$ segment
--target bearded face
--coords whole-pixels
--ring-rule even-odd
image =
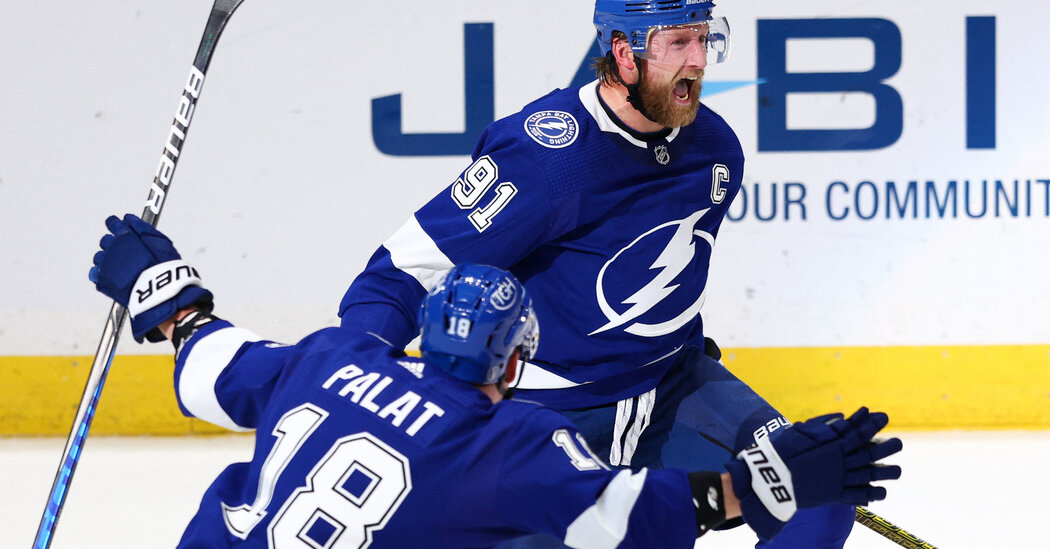
[[[710,54],[715,53],[716,63],[719,43],[710,32],[710,22],[691,25],[680,25],[651,28],[647,39],[647,47],[644,53],[636,55],[639,78],[637,92],[643,106],[642,112],[651,120],[666,127],[680,127],[690,124],[695,120],[700,101],[703,74]]]
[[[647,62],[643,58],[639,65],[639,91],[649,119],[666,127],[682,127],[690,124],[695,120],[700,102],[704,69],[693,67],[677,67],[674,71],[660,64]]]

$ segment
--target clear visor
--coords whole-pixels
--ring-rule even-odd
[[[679,66],[703,66],[720,63],[728,59],[730,51],[730,34],[728,22],[723,16],[706,22],[697,24],[651,27],[648,31],[646,52],[637,54],[651,63]]]

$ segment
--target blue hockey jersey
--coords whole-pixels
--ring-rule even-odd
[[[596,82],[578,89],[557,90],[487,128],[477,144],[472,163],[455,182],[416,212],[375,254],[349,288],[339,308],[343,325],[370,329],[397,347],[405,345],[418,333],[417,311],[425,292],[436,285],[452,265],[465,262],[488,264],[509,270],[528,288],[543,331],[538,353],[522,373],[519,396],[558,409],[574,409],[609,403],[651,390],[667,370],[675,353],[689,342],[702,342],[703,328],[699,313],[703,304],[711,254],[721,222],[740,185],[744,157],[737,137],[723,119],[702,104],[694,124],[653,134],[640,134],[624,128],[599,97]]]
[[[494,405],[481,391],[396,350],[370,334],[334,327],[312,334],[293,347],[261,340],[250,332],[216,319],[192,336],[176,357],[176,391],[182,412],[234,430],[257,429],[253,461],[229,466],[208,489],[179,546],[186,548],[262,547],[389,548],[427,547],[464,549],[488,546],[532,532],[552,534],[574,547],[692,547],[697,531],[688,478],[682,470],[611,471],[590,453],[582,439],[564,416],[530,403],[506,401]]]

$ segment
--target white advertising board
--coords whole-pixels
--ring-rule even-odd
[[[725,0],[718,8],[733,26],[731,60],[706,70],[705,101],[735,127],[747,158],[744,186],[719,237],[704,319],[709,331],[727,347],[1040,343],[1050,340],[1050,261],[1044,255],[1050,236],[1050,43],[1041,38],[1050,24],[1050,7],[1013,0],[991,3],[970,1],[880,2]],[[479,127],[575,80],[593,42],[592,3],[545,0],[374,3],[248,1],[231,20],[213,61],[160,225],[217,296],[218,314],[274,339],[295,340],[316,328],[337,323],[336,308],[343,291],[380,242],[463,169]],[[108,305],[86,279],[106,215],[141,211],[210,3],[101,1],[0,5],[0,66],[6,76],[0,95],[0,355],[81,355],[93,353]],[[125,334],[120,353],[167,353],[168,346],[135,346]]]

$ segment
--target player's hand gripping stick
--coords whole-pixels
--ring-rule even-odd
[[[183,308],[193,305],[210,312],[213,293],[203,288],[197,271],[183,260],[168,237],[135,215],[127,214],[123,220],[111,215],[105,223],[110,233],[103,236],[100,242],[101,251],[96,253],[89,277],[99,291],[127,308],[131,316],[131,324],[134,338],[141,343],[144,337],[154,342],[165,339],[156,328]]]

